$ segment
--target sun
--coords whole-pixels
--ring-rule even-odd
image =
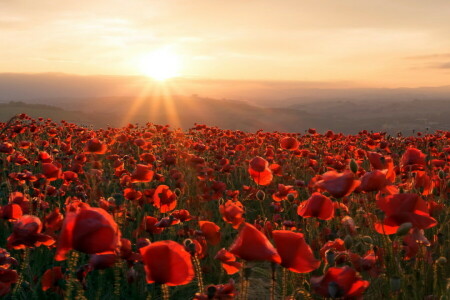
[[[140,64],[140,68],[143,73],[148,76],[156,80],[161,81],[175,77],[180,75],[180,60],[178,55],[169,48],[165,47],[157,50],[148,54],[141,59]]]

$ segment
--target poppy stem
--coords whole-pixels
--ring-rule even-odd
[[[201,294],[205,293],[204,292],[204,285],[203,280],[201,267],[200,262],[197,255],[193,255],[192,258],[194,265],[196,275],[198,284],[199,292]]]
[[[286,295],[287,291],[287,270],[288,269],[284,268],[282,270],[282,299],[284,299]]]
[[[170,295],[168,286],[166,284],[162,284],[161,287],[162,292],[163,300],[168,300],[170,299]]]
[[[76,251],[72,251],[69,258],[68,267],[68,277],[66,285],[66,291],[64,299],[66,300],[71,299],[72,293],[72,291],[74,287],[75,280],[76,280],[74,276],[75,272],[76,265],[78,260],[78,254]]]
[[[275,276],[276,272],[276,265],[275,263],[271,263],[272,274],[271,279],[270,296],[270,300],[275,300],[275,296],[276,280]]]

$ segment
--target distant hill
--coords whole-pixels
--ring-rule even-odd
[[[50,118],[56,121],[64,120],[75,123],[97,127],[116,126],[124,126],[130,123],[137,123],[144,124],[148,122],[159,124],[169,124],[173,127],[186,129],[191,127],[196,123],[218,126],[225,129],[240,130],[253,132],[260,129],[271,131],[303,132],[309,128],[315,128],[320,132],[324,132],[329,129],[347,134],[356,133],[363,129],[378,131],[388,131],[391,135],[401,131],[405,134],[411,134],[415,131],[436,130],[450,130],[450,108],[447,101],[433,101],[424,103],[418,100],[406,102],[358,103],[341,101],[314,103],[308,103],[287,108],[272,108],[260,107],[240,101],[210,99],[193,96],[187,97],[177,96],[169,99],[153,97],[136,99],[123,97],[117,98],[112,97],[71,99],[71,101],[61,101],[60,107],[19,102],[0,103],[0,121],[5,121],[15,114],[20,113],[26,113],[35,118],[40,117]]]
[[[255,130],[301,132],[309,128],[315,128],[321,132],[328,130],[352,134],[364,129],[376,131],[386,131],[392,134],[401,131],[405,134],[412,134],[413,130],[420,131],[441,129],[450,131],[450,86],[436,87],[387,89],[357,88],[336,83],[328,83],[210,80],[177,78],[162,86],[146,78],[135,76],[83,76],[53,73],[41,74],[15,74],[0,74],[0,120],[4,121],[17,113],[26,113],[34,117],[42,117],[92,125],[96,127],[115,126],[122,126],[128,123],[142,123],[170,124],[174,127],[191,128],[195,122],[218,126],[225,129],[251,131]]]

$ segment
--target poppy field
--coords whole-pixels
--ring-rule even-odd
[[[199,124],[185,131],[151,123],[143,125],[131,124],[122,128],[95,129],[64,122],[56,123],[49,119],[33,119],[23,113],[0,125],[1,202],[0,255],[0,295],[5,299],[241,299],[450,299],[450,131],[417,132],[414,136],[390,135],[383,132],[362,131],[354,136],[331,132],[319,133],[312,128],[302,133],[231,131]]]

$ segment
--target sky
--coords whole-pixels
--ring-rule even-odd
[[[450,84],[450,0],[364,0],[187,0],[80,0],[76,1],[34,0],[0,0],[0,73],[26,73],[59,72],[84,75],[139,75],[145,73],[142,68],[144,58],[165,48],[176,55],[178,64],[178,76],[187,78],[321,82],[333,82],[344,86],[399,87],[437,86]]]

